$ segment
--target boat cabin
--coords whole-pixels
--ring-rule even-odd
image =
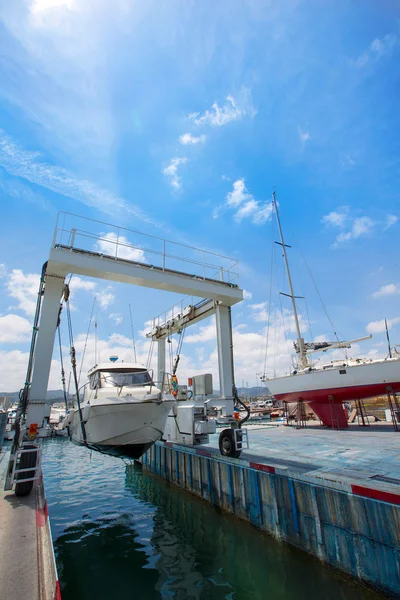
[[[153,380],[151,374],[144,366],[137,363],[126,363],[122,362],[117,364],[113,362],[99,364],[88,372],[90,390],[102,388],[111,388],[129,386],[127,387],[138,386],[153,385]]]

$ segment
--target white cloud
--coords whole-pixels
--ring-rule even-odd
[[[0,343],[13,343],[25,341],[30,338],[32,331],[32,324],[26,319],[14,314],[8,314],[0,317]]]
[[[101,239],[98,240],[95,245],[95,250],[107,255],[137,262],[146,262],[145,252],[141,248],[133,246],[129,240],[124,235],[117,236],[117,234],[113,232],[109,232],[107,233],[101,233]]]
[[[246,188],[244,178],[238,180],[233,183],[233,190],[227,194],[226,198],[226,202],[229,207],[235,208],[242,204],[245,200],[252,199],[252,195],[248,193]]]
[[[118,313],[110,313],[109,316],[110,319],[114,321],[116,325],[120,325],[123,320],[123,318],[122,314]]]
[[[69,284],[70,290],[72,292],[79,291],[77,290],[91,291],[95,289],[96,287],[96,283],[92,281],[85,280],[77,276],[73,276]]]
[[[345,168],[352,168],[356,163],[356,161],[349,155],[345,155],[340,161],[341,166]]]
[[[262,224],[269,220],[271,216],[273,208],[271,202],[263,203],[254,199],[253,195],[249,193],[245,185],[245,181],[243,178],[234,182],[232,191],[227,194],[226,199],[226,205],[228,208],[235,209],[234,220],[239,223],[244,219],[251,218],[254,224]],[[213,210],[213,218],[217,218],[220,206]]]
[[[373,298],[379,298],[392,295],[400,294],[400,287],[396,284],[392,283],[383,286],[377,291],[372,294]]]
[[[199,143],[203,143],[206,141],[206,137],[204,134],[199,136],[193,136],[189,133],[184,133],[186,134],[181,135],[179,139],[179,142],[184,145],[195,145]]]
[[[337,236],[335,242],[335,246],[341,243],[356,239],[363,235],[367,235],[372,231],[376,224],[370,217],[364,216],[365,217],[356,218],[353,222],[352,228],[348,231],[342,233]]]
[[[212,211],[212,217],[214,220],[219,218],[219,216],[223,207],[223,205],[219,205],[215,207],[214,207]]]
[[[64,8],[71,10],[76,6],[76,0],[33,0],[33,1],[30,7],[32,14],[37,15],[42,15],[50,10]]]
[[[336,227],[343,228],[348,218],[349,208],[345,206],[331,212],[328,214],[323,216],[321,220],[322,223]]]
[[[181,186],[181,178],[178,174],[178,167],[183,164],[187,163],[188,159],[184,157],[176,157],[171,160],[169,165],[163,169],[164,176],[168,177],[171,185],[175,190],[179,190]]]
[[[366,328],[367,332],[371,334],[381,333],[385,332],[385,320],[383,319],[381,320],[375,321],[368,323],[367,327]],[[389,331],[395,325],[399,323],[400,323],[400,317],[396,317],[398,318],[389,319],[387,320],[387,324]]]
[[[257,322],[268,322],[267,302],[261,302],[263,303],[254,304],[250,304],[249,307],[251,309],[252,313],[252,318]]]
[[[243,290],[243,294],[244,300],[252,299],[252,294],[251,292],[244,289]]]
[[[6,284],[7,292],[9,296],[17,301],[17,307],[29,316],[33,316],[35,314],[40,278],[40,274],[24,274],[22,270],[18,269],[13,269],[9,275]]]
[[[40,153],[25,151],[18,147],[16,143],[0,129],[0,165],[10,174],[24,179],[62,195],[76,200],[84,204],[102,211],[115,217],[117,211],[133,216],[155,226],[160,229],[166,229],[147,215],[138,207],[87,180],[79,179],[66,170],[47,163],[42,160]]]
[[[223,126],[233,121],[240,120],[247,116],[252,118],[256,113],[252,103],[251,90],[245,87],[244,86],[236,97],[236,98],[232,95],[227,95],[225,104],[220,106],[215,101],[210,110],[206,110],[202,115],[199,113],[192,113],[187,117],[197,125]]]
[[[386,224],[384,230],[385,231],[398,222],[399,218],[399,217],[395,215],[390,214],[386,216]]]
[[[24,312],[29,316],[33,316],[35,314],[40,278],[40,274],[26,274],[20,269],[14,269],[9,274],[6,283],[6,289],[9,296],[17,301],[16,307],[20,310]],[[96,287],[96,283],[91,281],[85,280],[77,276],[73,276],[70,282],[70,287],[72,294],[80,290],[85,291],[93,291]]]
[[[204,326],[199,327],[199,332],[194,334],[186,335],[184,339],[184,343],[202,343],[211,341],[216,339],[216,330],[215,317],[213,317],[210,323]]]
[[[372,61],[376,61],[382,57],[386,55],[390,54],[393,48],[397,42],[397,36],[393,34],[386,34],[382,39],[378,38],[374,39],[370,44],[367,50],[362,53],[358,58],[352,60],[351,63],[355,66],[359,68],[365,67],[369,63]]]
[[[108,287],[101,291],[97,293],[96,294],[97,301],[101,309],[106,309],[114,302],[115,296],[112,292],[112,288],[113,287],[109,286]]]
[[[0,351],[0,392],[10,392],[19,391],[24,385],[28,360],[29,356],[29,352],[23,352],[19,350],[13,350],[11,351]],[[59,361],[52,359],[49,382],[49,389],[55,390],[61,388],[61,370]]]
[[[311,139],[311,136],[309,132],[304,130],[298,126],[297,129],[298,134],[299,138],[303,143]]]

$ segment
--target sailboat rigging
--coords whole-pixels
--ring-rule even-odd
[[[280,292],[291,299],[297,337],[294,347],[298,360],[298,366],[289,376],[269,378],[265,372],[260,379],[266,383],[272,394],[279,400],[286,402],[304,401],[311,407],[323,423],[330,427],[336,425],[343,428],[348,426],[342,403],[347,400],[363,399],[386,393],[389,389],[395,393],[400,391],[400,357],[383,359],[373,360],[359,358],[332,362],[326,365],[315,366],[308,360],[308,354],[315,352],[339,348],[350,348],[352,343],[370,339],[372,335],[348,341],[323,342],[305,342],[301,332],[296,300],[300,297],[295,297],[286,249],[291,247],[285,244],[275,193],[273,191],[272,200],[281,242],[274,242],[281,246],[290,294]]]

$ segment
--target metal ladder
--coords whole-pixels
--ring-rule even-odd
[[[388,402],[392,420],[394,431],[400,431],[400,406],[399,401],[397,395],[393,391],[392,387],[388,385],[387,392]]]
[[[250,448],[249,447],[248,436],[248,432],[247,428],[236,428],[234,430],[235,448],[237,451]]]
[[[299,398],[296,405],[296,429],[298,429],[305,428],[307,424],[306,421],[306,411],[304,406],[304,402],[302,398]]]

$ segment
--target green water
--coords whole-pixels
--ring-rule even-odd
[[[57,563],[63,600],[121,600],[163,599],[186,600],[214,599],[219,600],[261,599],[338,600],[376,600],[377,596],[322,567],[318,561],[261,533],[250,525],[218,511],[202,500],[169,485],[164,481],[116,458],[90,452],[64,439],[57,438],[44,443],[43,468]]]

